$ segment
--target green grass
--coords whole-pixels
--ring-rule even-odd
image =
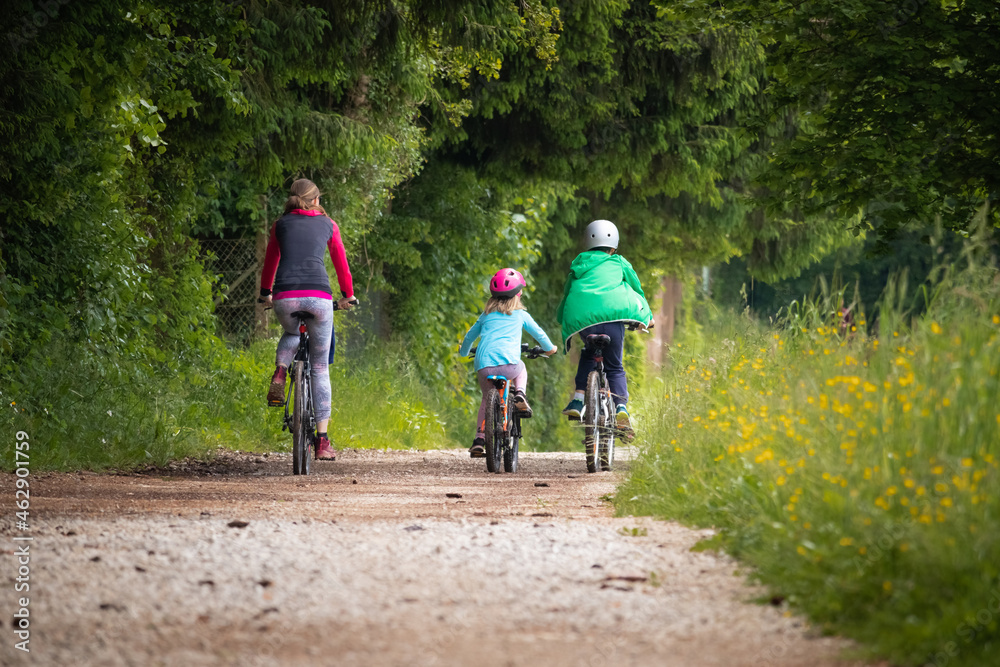
[[[424,449],[458,446],[449,439],[445,430],[444,407],[431,406],[431,391],[420,383],[412,363],[400,345],[389,343],[382,343],[359,355],[340,354],[331,369],[332,407],[329,434],[335,447],[365,448]],[[199,437],[228,447],[256,451],[289,450],[291,435],[280,430],[284,410],[265,408],[264,397],[274,365],[275,340],[256,341],[248,350],[234,352],[211,372],[192,397],[201,409]]]
[[[718,545],[752,566],[754,576],[826,629],[858,639],[874,653],[905,665],[995,665],[1000,644],[1000,280],[994,270],[972,271],[959,277],[943,276],[926,294],[928,309],[912,320],[893,310],[899,287],[881,307],[878,338],[864,332],[872,324],[859,317],[858,331],[842,336],[832,324],[838,293],[793,307],[783,322],[772,328],[735,315],[720,315],[710,328],[713,338],[675,346],[670,369],[640,400],[644,419],[641,454],[615,499],[619,513],[650,514],[722,530]]]
[[[22,365],[20,380],[0,390],[0,437],[0,467],[13,469],[15,433],[22,430],[29,435],[32,470],[127,469],[148,464],[162,465],[175,458],[209,456],[218,447],[255,451],[281,451],[290,449],[291,435],[281,431],[282,410],[266,408],[264,397],[273,368],[275,340],[255,342],[249,349],[229,349],[219,343],[206,346],[207,352],[197,360],[158,370],[105,355],[79,355],[80,347],[49,345],[46,358]],[[335,447],[425,449],[461,446],[449,438],[445,410],[454,421],[460,413],[445,405],[435,405],[433,391],[421,384],[402,345],[381,342],[361,355],[341,355],[331,370],[333,401],[330,435]]]

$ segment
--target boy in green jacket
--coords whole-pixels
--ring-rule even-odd
[[[604,365],[611,391],[617,402],[616,419],[618,428],[631,433],[631,424],[626,406],[628,398],[627,381],[623,363],[624,332],[627,324],[634,324],[646,328],[652,323],[652,314],[634,269],[624,257],[616,254],[619,241],[619,234],[616,226],[608,220],[597,220],[590,223],[585,230],[586,250],[578,255],[573,262],[564,289],[564,296],[557,310],[557,319],[562,327],[564,350],[568,351],[573,336],[578,333],[583,341],[589,334],[607,334],[612,341],[603,353]],[[580,419],[588,374],[596,368],[593,352],[583,348],[575,380],[575,393],[563,413],[571,418]]]

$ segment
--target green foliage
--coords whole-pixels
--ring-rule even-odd
[[[922,285],[943,257],[959,253],[964,241],[961,235],[944,230],[913,229],[900,232],[896,238],[888,242],[875,238],[865,238],[826,257],[801,273],[798,277],[775,281],[762,280],[751,272],[744,258],[734,258],[715,272],[712,287],[713,297],[717,303],[736,309],[748,307],[754,315],[763,319],[776,317],[781,309],[794,301],[812,297],[825,276],[832,276],[831,289],[847,286],[845,307],[876,303],[894,275],[904,276],[907,285]],[[924,308],[923,297],[919,290],[909,290],[902,305],[909,310]],[[984,250],[995,257],[1000,257],[997,233],[992,233],[983,238]],[[872,312],[872,326],[877,318],[877,312]]]
[[[163,465],[175,458],[209,455],[216,446],[255,451],[289,451],[292,440],[281,428],[283,410],[266,409],[264,397],[274,365],[275,341],[259,341],[246,350],[229,350],[218,341],[206,346],[203,362],[177,372],[159,371],[137,372],[134,364],[81,348],[57,337],[13,374],[14,383],[3,386],[0,407],[0,469],[14,468],[14,433],[25,430],[30,439],[32,469],[130,469],[150,464]],[[377,351],[347,356],[330,368],[335,400],[329,434],[336,447],[430,449],[460,444],[449,440],[447,407],[432,389],[419,381],[411,358],[401,346],[385,344]]]
[[[846,219],[863,212],[862,226],[875,229],[879,237],[891,239],[897,229],[912,221],[930,225],[938,216],[949,229],[968,229],[982,203],[990,202],[990,222],[1000,224],[996,203],[1000,186],[1000,153],[997,148],[998,114],[985,111],[999,107],[997,79],[1000,74],[1000,10],[992,0],[954,2],[840,1],[800,2],[743,0],[728,5],[730,17],[758,31],[768,50],[769,103],[757,122],[762,125],[795,112],[799,131],[776,141],[763,182],[770,187],[770,205],[783,209],[791,203],[810,213],[834,208]]]
[[[0,19],[0,100],[0,211],[6,222],[0,233],[0,372],[6,393],[20,398],[30,420],[66,406],[74,377],[107,377],[100,387],[109,402],[188,399],[187,392],[160,385],[204,379],[239,384],[246,370],[224,358],[212,336],[212,279],[203,273],[192,236],[254,234],[278,213],[288,180],[309,174],[324,188],[326,206],[341,222],[349,250],[361,249],[389,200],[390,189],[419,170],[424,135],[417,112],[420,103],[437,99],[435,84],[443,79],[459,85],[473,71],[494,71],[501,49],[520,44],[550,61],[559,13],[531,3],[471,5],[460,2],[357,3],[280,1],[251,3],[114,0],[47,4],[44,17],[30,1],[17,2]],[[228,421],[209,407],[210,394],[162,423],[229,433]],[[78,465],[111,466],[123,456],[116,444],[108,455],[82,454]],[[67,358],[66,370],[43,374],[47,358]],[[86,428],[78,433],[87,451],[102,438]],[[53,422],[56,434],[65,442],[69,427]],[[160,438],[141,427],[135,432],[153,442]],[[41,15],[44,31],[30,27]],[[261,417],[243,416],[257,428]]]
[[[838,289],[788,308],[778,326],[764,326],[743,316],[720,315],[710,324],[702,353],[676,346],[670,371],[645,396],[642,450],[616,500],[619,513],[650,513],[720,530],[719,545],[754,567],[754,576],[829,631],[853,637],[895,664],[992,665],[998,636],[996,615],[983,616],[980,611],[995,608],[1000,575],[996,565],[1000,479],[1000,283],[995,265],[983,265],[976,251],[968,250],[951,265],[943,263],[919,292],[927,299],[921,315],[911,314],[892,281],[880,305],[880,337],[866,337],[864,309],[857,310],[856,329],[841,330],[833,314],[845,293]]]
[[[51,347],[78,365],[80,378],[106,373],[105,393],[128,402],[130,377],[144,387],[210,377],[239,397],[249,362],[228,359],[211,335],[214,276],[204,275],[195,238],[255,236],[279,215],[289,181],[305,175],[321,185],[324,206],[339,223],[356,272],[371,290],[388,294],[388,325],[418,371],[420,383],[449,395],[447,410],[469,415],[478,397],[467,365],[454,357],[458,339],[486,301],[485,279],[500,266],[515,265],[529,277],[528,307],[547,331],[556,331],[555,308],[583,226],[596,216],[613,219],[622,230],[623,250],[649,288],[663,275],[684,275],[690,266],[740,255],[756,278],[794,277],[805,265],[843,246],[862,205],[888,229],[913,212],[942,214],[946,226],[961,227],[970,206],[995,196],[994,115],[976,114],[971,95],[996,72],[995,46],[972,49],[971,33],[994,34],[996,13],[983,2],[918,7],[874,36],[864,32],[876,10],[866,5],[742,3],[734,9],[696,0],[679,3],[472,3],[459,0],[206,2],[118,0],[36,4],[17,0],[0,18],[0,275],[0,380],[34,409],[63,406],[59,372],[47,386],[33,377]],[[532,396],[554,406],[566,399],[573,368],[552,360],[532,365]],[[174,415],[183,428],[214,428],[220,440],[254,438],[211,410],[209,394]],[[577,437],[552,408],[531,423],[540,448],[576,446]],[[629,369],[637,386],[643,384],[639,345],[631,341]],[[201,385],[186,388],[149,390],[167,403]],[[233,420],[270,434],[262,414]],[[918,53],[911,72],[899,55],[913,46]],[[755,206],[761,195],[773,203],[766,215]],[[940,146],[940,157],[922,158],[928,147]],[[953,157],[963,159],[962,169],[945,170]],[[851,102],[853,82],[864,98]]]
[[[81,344],[57,333],[48,339],[46,345],[32,350],[14,370],[7,371],[0,399],[3,408],[0,429],[5,444],[0,448],[0,466],[9,470],[14,466],[13,437],[17,431],[25,431],[30,437],[32,470],[129,468],[144,464],[162,465],[172,459],[204,454],[213,443],[204,438],[199,407],[185,400],[185,386],[201,379],[191,373],[176,373],[138,364],[126,354]]]
[[[445,406],[417,377],[412,358],[402,346],[388,343],[366,351],[347,354],[340,350],[336,362],[329,368],[333,398],[329,436],[335,447],[356,448],[429,449],[449,446]],[[264,395],[274,366],[275,340],[254,342],[246,351],[220,350],[214,359],[210,371],[203,374],[191,388],[187,400],[200,413],[191,423],[209,425],[199,438],[239,449],[267,451],[289,451],[292,437],[281,429],[283,410],[264,408]]]
[[[434,146],[425,172],[399,190],[388,219],[378,223],[377,241],[367,248],[387,269],[385,275],[394,292],[393,327],[427,343],[420,365],[430,380],[463,389],[471,410],[476,391],[447,353],[480,310],[485,279],[500,266],[512,265],[526,271],[532,289],[528,303],[533,316],[549,331],[558,330],[554,315],[570,262],[579,250],[580,229],[593,218],[608,217],[622,229],[622,250],[650,289],[661,275],[681,274],[693,262],[709,262],[751,250],[759,239],[790,238],[788,220],[747,225],[749,212],[742,183],[756,166],[751,139],[738,126],[757,105],[764,53],[753,33],[726,25],[709,9],[697,17],[676,15],[644,3],[618,2],[561,6],[555,59],[541,59],[530,45],[509,41],[502,46],[503,62],[499,72],[471,74],[471,85],[443,83],[441,97],[448,103],[470,102],[469,114],[458,129],[436,103],[424,107]],[[796,241],[781,248],[782,270],[793,271],[836,243],[836,233],[800,222]],[[558,404],[566,399],[574,370],[559,362],[532,365],[533,390]],[[543,212],[541,225],[509,225],[504,211],[519,210],[507,201],[528,195]],[[545,442],[576,446],[578,439],[553,412],[532,425],[542,426]],[[642,349],[630,350],[630,374],[641,383]],[[433,285],[445,287],[448,298],[427,307],[438,291]],[[811,249],[795,253],[796,244]]]
[[[560,191],[530,186],[516,193],[487,187],[471,170],[443,163],[430,163],[421,174],[396,192],[391,215],[386,216],[368,242],[371,257],[380,259],[375,271],[385,277],[385,289],[390,290],[389,307],[394,334],[403,340],[420,342],[410,347],[423,379],[449,397],[462,419],[461,425],[451,431],[453,438],[470,441],[480,394],[470,360],[460,359],[457,354],[462,337],[480,314],[489,296],[487,281],[497,269],[510,265],[523,272],[528,283],[524,305],[536,316],[534,305],[541,295],[535,285],[535,268],[541,254],[542,240],[551,226],[549,201],[559,201]],[[557,418],[557,410],[551,409],[560,399],[552,383],[567,384],[566,371],[553,361],[528,362],[534,397],[548,404],[530,424],[529,448],[558,450],[566,445],[569,432]],[[552,322],[538,320],[555,341],[559,330]]]

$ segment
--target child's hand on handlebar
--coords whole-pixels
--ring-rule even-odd
[[[554,346],[549,350],[544,353],[546,357],[547,356],[550,357],[554,355],[558,351],[558,347],[556,345],[552,345]]]

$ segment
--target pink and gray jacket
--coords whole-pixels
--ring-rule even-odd
[[[338,227],[331,219],[318,210],[294,209],[277,220],[272,228],[266,250],[260,285],[262,296],[274,292],[273,299],[305,297],[333,298],[329,279],[324,262],[324,249],[328,249],[343,296],[350,297],[354,295],[352,278]]]

